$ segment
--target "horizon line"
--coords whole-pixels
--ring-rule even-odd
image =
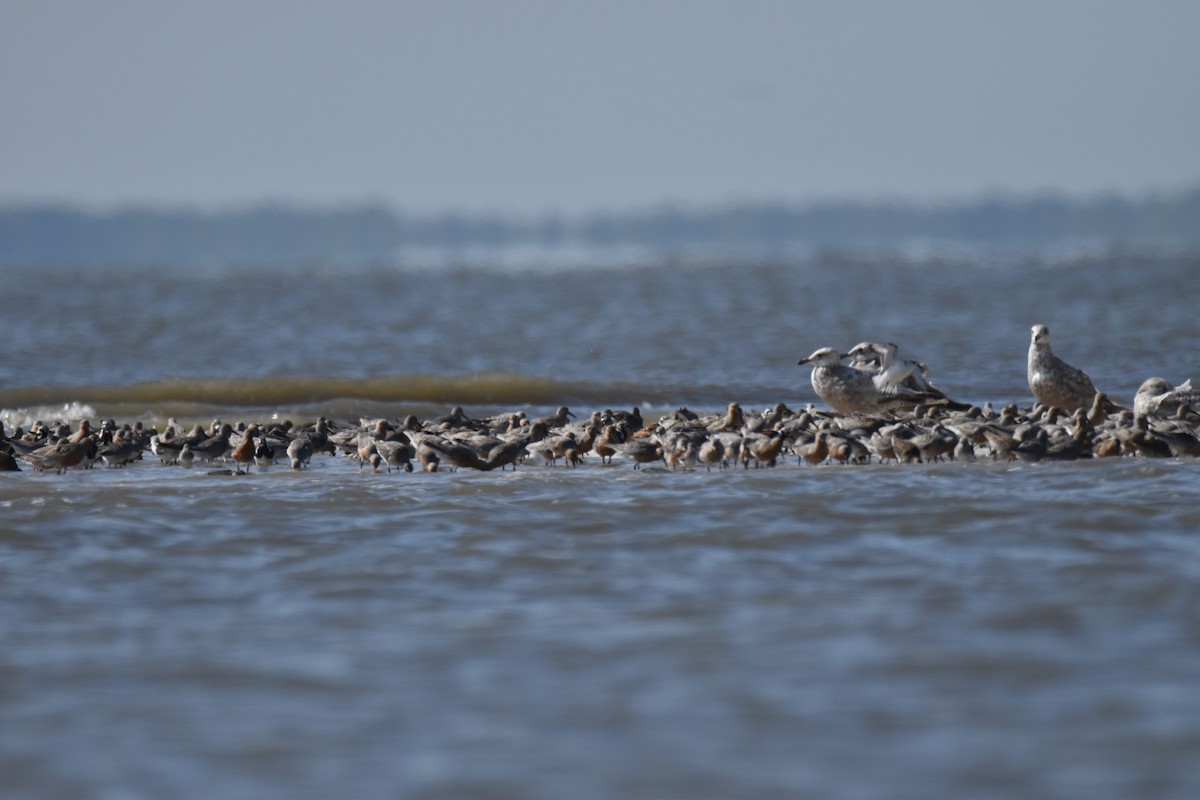
[[[263,211],[314,213],[381,211],[397,217],[424,219],[466,218],[471,219],[496,219],[514,222],[533,220],[577,220],[593,218],[630,217],[667,213],[693,215],[742,209],[776,208],[802,212],[835,208],[902,209],[929,212],[996,203],[1008,205],[1041,202],[1061,202],[1080,204],[1117,201],[1132,204],[1181,200],[1200,192],[1200,179],[1179,186],[1134,190],[1110,190],[1074,192],[1050,187],[1026,190],[995,187],[970,193],[928,198],[887,193],[870,196],[827,196],[804,199],[779,196],[757,198],[732,196],[726,200],[706,201],[667,199],[621,207],[599,205],[587,211],[510,211],[493,208],[448,207],[437,210],[418,210],[374,195],[336,200],[317,200],[266,195],[259,198],[213,202],[185,200],[141,200],[93,201],[60,197],[12,197],[0,195],[0,213],[36,210],[74,211],[92,216],[114,216],[133,213],[168,213],[213,216]]]

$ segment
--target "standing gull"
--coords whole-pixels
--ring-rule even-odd
[[[1068,364],[1053,354],[1050,347],[1050,330],[1045,324],[1036,324],[1031,327],[1032,338],[1028,353],[1027,377],[1030,388],[1037,402],[1069,412],[1079,409],[1088,410],[1092,405],[1097,391],[1090,377],[1082,370]]]

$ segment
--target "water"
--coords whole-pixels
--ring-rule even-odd
[[[371,474],[349,460],[318,457],[306,473],[279,468],[239,478],[140,463],[119,471],[0,474],[0,769],[6,798],[251,797],[356,798],[1195,797],[1200,788],[1200,463],[1190,460],[806,468],[791,461],[773,470],[667,472],[587,463],[577,470],[531,466],[505,473]],[[648,418],[685,403],[697,410],[815,401],[797,360],[820,346],[886,338],[931,364],[934,381],[959,400],[1028,403],[1023,362],[1031,323],[1050,324],[1058,351],[1124,404],[1145,377],[1198,378],[1195,259],[1116,253],[1064,262],[815,258],[793,263],[555,271],[379,269],[340,271],[12,275],[6,279],[8,344],[0,375],[6,422],[56,413],[161,423],[170,414],[186,419],[435,414],[460,401],[473,413],[554,407],[564,397],[576,412],[639,404]]]

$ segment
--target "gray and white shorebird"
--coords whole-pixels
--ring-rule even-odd
[[[1069,412],[1079,409],[1088,410],[1093,404],[1097,391],[1090,377],[1083,370],[1066,363],[1051,352],[1049,328],[1043,324],[1034,324],[1031,329],[1031,341],[1028,353],[1027,376],[1029,386],[1037,402]]]
[[[286,448],[286,452],[292,469],[298,470],[308,465],[313,455],[313,446],[311,440],[306,436],[301,436],[292,440]]]
[[[926,394],[914,392],[906,387],[899,387],[894,391],[883,391],[876,385],[873,374],[841,363],[848,356],[833,348],[822,347],[797,363],[813,367],[811,382],[815,393],[838,414],[846,414],[887,412],[911,407],[928,398]]]

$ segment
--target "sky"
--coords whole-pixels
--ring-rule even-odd
[[[385,2],[89,0],[16,0],[5,3],[0,30],[0,202],[74,202],[102,208],[144,205],[227,207],[269,201],[325,206],[376,201],[407,213],[579,214],[675,205],[707,208],[731,203],[969,199],[992,193],[1139,194],[1185,190],[1200,184],[1200,2],[898,0],[891,2],[532,0]]]

